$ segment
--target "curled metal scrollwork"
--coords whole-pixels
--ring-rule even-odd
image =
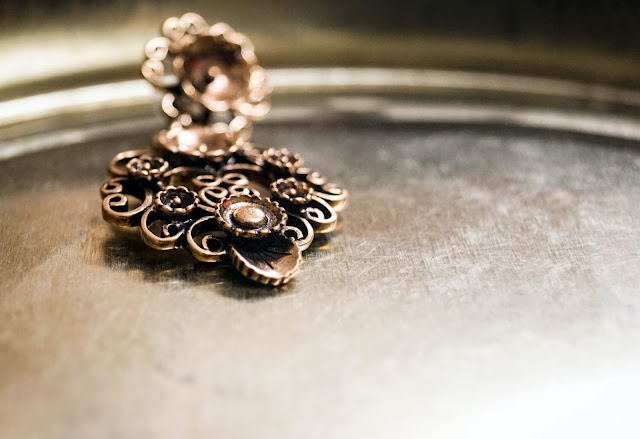
[[[328,205],[332,207],[335,212],[340,212],[345,208],[348,195],[348,191],[331,182],[322,174],[318,171],[308,168],[298,168],[296,171],[295,176],[298,180],[306,182],[313,189],[316,196],[324,200]]]
[[[162,36],[154,38],[148,42],[145,48],[146,59],[142,66],[142,75],[154,86],[166,92],[162,107],[166,114],[186,125],[192,122],[206,124],[211,114],[228,111],[253,119],[264,117],[270,107],[268,99],[271,92],[264,70],[258,65],[253,46],[246,36],[235,31],[226,23],[219,23],[209,26],[203,18],[192,12],[179,17],[172,17],[166,20],[162,27]]]
[[[309,248],[316,234],[329,233],[335,229],[339,212],[345,207],[347,191],[332,184],[319,172],[303,167],[304,161],[301,156],[284,148],[263,147],[249,142],[253,120],[263,116],[269,108],[270,88],[247,38],[222,22],[211,26],[198,14],[188,13],[179,18],[171,17],[162,25],[162,36],[150,40],[145,49],[146,59],[142,67],[142,76],[165,93],[160,106],[173,123],[154,137],[150,150],[125,151],[116,155],[107,166],[111,178],[101,188],[103,218],[109,223],[121,227],[139,227],[142,240],[151,248],[164,251],[187,250],[196,260],[206,263],[229,263],[250,280],[273,286],[286,283],[295,275],[303,261],[302,252]]]
[[[316,233],[329,233],[335,229],[337,222],[337,214],[325,200],[314,196],[308,204],[299,211],[303,216],[313,227]]]
[[[153,193],[150,189],[138,186],[131,180],[125,177],[118,177],[110,180],[101,187],[101,194],[103,198],[102,207],[102,215],[105,220],[111,224],[122,227],[130,227],[139,225],[144,212],[153,204]]]
[[[191,225],[187,231],[187,247],[193,256],[200,261],[207,262],[216,262],[223,261],[227,256],[228,239],[225,233],[219,227],[215,217],[211,216],[207,216],[198,220]]]
[[[151,247],[157,250],[171,250],[179,247],[179,243],[184,236],[185,230],[185,224],[178,219],[172,218],[157,209],[153,208],[147,210],[143,216],[141,222],[141,235],[144,242]]]
[[[278,285],[289,281],[302,264],[301,253],[309,248],[316,234],[328,233],[335,229],[337,218],[335,206],[343,207],[347,191],[333,193],[340,199],[332,204],[325,197],[327,183],[303,171],[296,165],[303,161],[298,155],[291,155],[291,161],[286,156],[288,152],[274,153],[279,159],[269,161],[265,159],[262,164],[248,163],[246,159],[248,155],[256,156],[255,151],[246,152],[240,147],[215,166],[204,157],[191,166],[184,166],[180,154],[167,152],[160,156],[144,151],[129,151],[118,154],[110,163],[109,170],[114,177],[101,187],[103,202],[103,217],[109,223],[123,227],[139,226],[143,241],[155,250],[186,249],[197,260],[208,263],[228,262],[244,275],[255,281],[270,285]],[[262,157],[268,156],[263,149]],[[278,175],[289,175],[285,179]]]
[[[285,179],[281,178],[273,182],[270,187],[273,197],[278,200],[291,211],[296,213],[310,223],[316,233],[329,233],[335,229],[337,222],[337,215],[335,211],[328,202],[318,196],[316,191],[308,184],[293,177],[290,177]]]
[[[282,235],[293,238],[302,251],[307,250],[311,244],[314,238],[314,230],[311,224],[306,219],[290,213],[288,217],[286,225],[283,229]]]
[[[200,199],[207,205],[213,207],[217,207],[222,200],[232,195],[247,195],[258,196],[261,194],[251,186],[251,181],[242,174],[233,172],[222,172],[220,177],[214,177],[210,175],[203,175],[194,179],[195,184],[202,187],[199,192]]]

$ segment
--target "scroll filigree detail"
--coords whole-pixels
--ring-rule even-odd
[[[238,115],[253,119],[262,118],[270,108],[268,100],[272,88],[267,83],[264,70],[258,65],[253,46],[248,38],[223,22],[209,26],[203,18],[192,12],[179,17],[172,17],[166,20],[162,27],[162,36],[150,40],[145,47],[146,59],[142,66],[142,74],[152,85],[166,92],[161,108],[170,117],[186,125],[193,123],[208,124],[215,113],[231,111]]]
[[[184,167],[180,153],[166,153],[161,157],[145,151],[126,151],[114,157],[109,168],[114,177],[102,186],[103,216],[108,223],[123,227],[139,226],[143,241],[155,250],[173,250],[183,248],[189,251],[195,259],[208,263],[230,263],[242,274],[258,282],[270,285],[277,285],[287,282],[300,269],[302,252],[308,249],[317,233],[328,233],[335,229],[338,215],[329,202],[319,196],[316,187],[322,189],[327,183],[315,184],[291,167],[291,160],[271,161],[264,160],[261,165],[243,162],[248,153],[240,147],[221,162],[210,162],[202,156],[196,166]],[[286,178],[271,178],[284,174],[293,175]],[[147,173],[140,175],[141,168],[147,169]],[[267,157],[266,150],[261,150],[262,157]],[[294,159],[300,163],[301,159],[297,154]]]
[[[109,179],[101,188],[103,218],[110,224],[120,227],[139,227],[142,240],[151,248],[162,251],[186,250],[197,260],[207,264],[228,263],[250,280],[273,286],[286,283],[297,273],[303,261],[302,253],[310,248],[315,236],[335,230],[339,211],[345,207],[347,191],[332,184],[319,172],[303,167],[304,161],[301,156],[284,148],[263,147],[250,142],[253,121],[265,115],[269,108],[270,87],[247,38],[222,22],[211,26],[200,15],[190,13],[169,19],[162,25],[162,35],[147,42],[142,74],[149,82],[164,92],[160,107],[173,121],[153,137],[150,150],[132,150],[118,153],[108,164]]]

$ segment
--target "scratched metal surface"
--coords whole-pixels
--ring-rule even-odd
[[[287,116],[258,125],[254,137],[264,144],[288,146],[350,189],[351,197],[340,230],[306,253],[306,262],[294,282],[282,289],[263,288],[237,277],[231,269],[203,266],[184,253],[156,253],[141,243],[136,233],[121,233],[102,222],[98,191],[109,157],[124,149],[142,147],[160,123],[142,111],[106,122],[88,138],[53,129],[29,136],[28,142],[46,141],[47,149],[0,160],[1,283],[0,294],[0,436],[8,438],[177,438],[232,437],[236,438],[559,437],[637,437],[640,385],[640,145],[634,140],[489,123],[447,123],[389,120],[356,111],[369,101],[350,96],[353,110],[349,117],[293,117],[313,100],[297,97]]]

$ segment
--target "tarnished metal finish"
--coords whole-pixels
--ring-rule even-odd
[[[243,130],[243,135],[235,128],[239,125],[232,123],[228,124],[221,122],[211,125],[191,124],[185,127],[179,122],[175,122],[166,130],[161,131],[154,137],[154,145],[159,149],[175,154],[181,154],[187,158],[205,158],[209,160],[220,162],[227,159],[243,145],[245,137],[250,136],[250,131]],[[234,119],[234,123],[239,119],[247,120],[241,117]]]
[[[182,186],[177,187],[171,186],[167,186],[162,190],[155,194],[154,203],[155,208],[170,216],[183,216],[189,214],[195,209],[199,202],[199,200],[196,193],[188,190],[186,187]]]
[[[246,36],[235,31],[226,23],[217,23],[210,27],[202,17],[194,13],[188,13],[179,18],[173,17],[166,20],[162,27],[163,36],[150,40],[145,47],[146,60],[142,66],[142,74],[152,84],[167,93],[162,103],[162,109],[168,116],[188,125],[194,122],[206,125],[216,113],[231,111],[238,115],[254,119],[263,117],[270,109],[268,99],[271,92],[263,69],[258,65],[252,44]]]
[[[221,228],[229,233],[239,237],[251,239],[256,239],[268,236],[275,232],[280,232],[283,228],[287,221],[287,213],[278,203],[270,200],[270,199],[252,195],[244,195],[236,194],[224,199],[221,201],[216,210],[216,218]]]
[[[336,212],[343,208],[347,192],[330,183],[317,171],[299,170],[304,162],[301,156],[282,148],[262,149],[244,141],[252,134],[248,117],[257,117],[258,108],[265,112],[269,109],[263,71],[257,65],[253,49],[246,37],[233,31],[228,25],[219,23],[211,27],[197,14],[189,13],[179,18],[168,18],[162,27],[164,36],[150,41],[146,47],[147,60],[142,67],[143,74],[154,86],[170,89],[175,100],[189,98],[192,105],[206,106],[206,118],[195,117],[195,113],[164,112],[175,120],[169,129],[160,131],[154,138],[153,145],[160,156],[156,157],[143,151],[124,151],[110,161],[109,170],[114,179],[102,185],[103,219],[117,226],[140,226],[143,242],[157,250],[188,249],[196,259],[205,262],[221,262],[228,256],[233,266],[245,276],[260,283],[275,286],[287,283],[300,268],[303,250],[309,248],[316,233],[329,233],[335,229],[338,218]],[[176,79],[165,68],[168,55],[173,57],[173,71],[179,83],[173,85],[166,82]],[[231,122],[216,122],[224,112],[231,112]],[[284,204],[271,200],[266,196],[272,196]],[[153,206],[148,202],[153,192]],[[288,222],[288,211],[293,217]]]
[[[298,271],[302,262],[302,251],[293,237],[288,237],[283,234],[275,234],[266,238],[258,240],[248,240],[238,241],[236,245],[231,246],[229,252],[230,259],[234,267],[245,276],[253,280],[267,285],[276,286],[289,282],[294,274]]]
[[[270,186],[271,192],[274,198],[286,203],[298,205],[303,205],[311,201],[313,194],[313,190],[306,182],[291,178],[279,179],[273,182]]]
[[[316,233],[328,233],[335,229],[338,217],[334,209],[311,188],[306,181],[297,180],[308,174],[297,174],[290,161],[263,161],[261,166],[254,163],[240,163],[248,156],[238,149],[224,161],[200,159],[191,167],[180,166],[181,154],[166,153],[164,157],[156,157],[141,150],[127,151],[117,154],[109,164],[110,173],[115,176],[101,187],[103,217],[107,222],[122,227],[140,226],[142,240],[155,250],[171,250],[185,248],[197,259],[206,262],[222,262],[229,256],[232,264],[243,274],[255,281],[274,286],[288,282],[300,267],[302,260],[301,252],[310,246]],[[274,175],[285,175],[291,176],[269,184]],[[273,196],[282,201],[282,206],[266,197]],[[269,156],[266,150],[257,155]],[[130,175],[121,176],[125,169]],[[303,159],[295,154],[300,164]],[[288,212],[294,217],[289,221]]]
[[[141,179],[150,180],[158,179],[160,177],[169,169],[169,163],[160,157],[155,157],[145,154],[129,160],[126,166],[129,173],[132,177]]]
[[[113,225],[121,227],[130,227],[138,225],[145,211],[152,206],[153,198],[152,188],[140,186],[133,178],[120,177],[116,177],[102,185],[100,192],[103,198],[102,205],[102,213],[103,219]],[[136,202],[142,200],[135,206],[130,205],[130,197]]]

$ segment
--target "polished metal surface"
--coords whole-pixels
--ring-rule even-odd
[[[105,178],[104,165],[119,150],[145,147],[163,123],[144,106],[123,107],[124,119],[108,111],[59,118],[52,128],[43,120],[6,127],[19,137],[6,138],[0,147],[34,144],[0,161],[2,239],[0,305],[0,429],[3,437],[319,437],[568,437],[635,436],[640,386],[640,271],[640,157],[638,140],[621,129],[619,116],[593,110],[495,104],[509,118],[481,117],[474,111],[494,104],[419,94],[343,92],[278,94],[276,87],[273,115],[255,128],[256,142],[293,148],[350,188],[350,203],[340,227],[324,245],[308,250],[305,268],[287,287],[267,291],[224,268],[210,269],[183,253],[150,252],[136,234],[122,236],[102,222],[97,188]],[[568,123],[587,119],[610,124],[621,135],[590,135],[593,124]],[[530,123],[550,112],[560,115],[565,127]],[[638,130],[638,123],[626,115],[627,130]]]

